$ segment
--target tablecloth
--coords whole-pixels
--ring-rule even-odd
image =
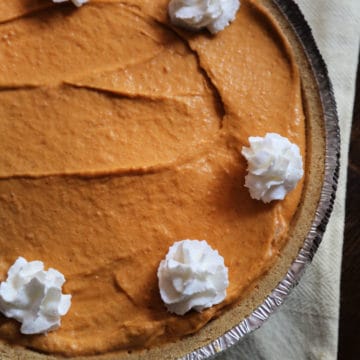
[[[299,284],[284,304],[260,329],[249,335],[226,352],[216,356],[216,360],[234,359],[269,360],[331,360],[337,358],[339,313],[341,259],[344,224],[347,166],[352,113],[354,98],[356,72],[360,38],[360,0],[297,0],[299,5],[313,31],[315,39],[327,65],[334,89],[338,110],[341,132],[341,165],[338,189],[334,209],[323,240],[315,257]]]

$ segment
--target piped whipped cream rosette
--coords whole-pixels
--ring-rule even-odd
[[[233,21],[240,6],[240,0],[171,0],[169,4],[169,14],[173,24],[179,26],[192,30],[198,30],[206,27],[210,32],[214,34],[222,30],[229,25],[231,21]]]
[[[88,2],[90,0],[51,0],[55,3],[60,3],[70,1],[72,1],[75,6],[79,7]]]
[[[228,270],[224,263],[223,257],[219,255],[218,251],[211,248],[205,240],[201,241],[197,240],[182,240],[173,244],[170,248],[166,258],[162,260],[158,269],[158,274],[160,293],[161,297],[169,311],[178,315],[183,315],[192,309],[200,312],[205,309],[222,302],[226,296],[226,290],[229,284],[228,275]]]
[[[252,198],[268,203],[274,200],[283,200],[288,193],[295,188],[297,184],[303,176],[303,163],[299,148],[296,144],[291,143],[288,139],[275,133],[269,133],[262,137],[249,137],[250,147],[242,147],[242,155],[248,160],[248,173],[245,178],[245,185],[249,190]]]
[[[62,294],[62,286],[65,281],[64,276],[57,270],[50,268],[44,272],[44,264],[40,261],[27,262],[24,258],[19,257],[14,264],[9,268],[7,280],[0,284],[0,310],[7,318],[13,318],[22,323],[20,331],[24,334],[36,334],[45,333],[57,329],[60,325],[60,318],[67,313],[71,305],[71,295],[66,295]]]

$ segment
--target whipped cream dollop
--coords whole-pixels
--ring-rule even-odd
[[[90,0],[71,0],[75,6],[79,7],[88,2]],[[60,3],[68,1],[71,1],[69,0],[51,0],[55,3]]]
[[[235,19],[235,16],[240,6],[240,0],[171,0],[169,4],[169,14],[173,24],[179,26],[192,30],[198,30],[205,27],[212,33],[214,34],[224,29],[229,23]]]
[[[303,163],[299,148],[296,144],[291,143],[288,139],[275,133],[269,133],[264,137],[249,137],[250,147],[242,147],[242,153],[248,162],[248,174],[245,178],[245,186],[249,188],[250,194],[253,199],[262,200],[265,204],[275,200],[280,200],[284,199],[288,192],[294,189],[304,173],[303,168]]]
[[[22,323],[20,331],[24,334],[34,334],[45,333],[49,331],[54,330],[60,326],[60,317],[67,313],[71,305],[71,295],[66,295],[62,294],[62,286],[65,281],[64,276],[56,270],[50,268],[44,272],[44,264],[40,261],[27,262],[24,258],[19,257],[14,264],[9,268],[7,280],[0,284],[0,310],[6,317],[13,318]]]
[[[223,301],[226,296],[226,290],[229,284],[228,277],[228,270],[224,263],[223,257],[219,255],[218,251],[212,249],[205,240],[201,241],[197,240],[182,240],[173,244],[170,248],[165,260],[162,260],[158,269],[158,274],[160,293],[161,297],[169,311],[178,315],[183,315],[190,310],[193,309],[199,312]]]

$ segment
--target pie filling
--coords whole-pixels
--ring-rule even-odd
[[[247,164],[240,151],[250,136],[263,136],[269,132],[278,133],[299,146],[304,158],[305,150],[305,127],[298,70],[289,45],[271,16],[256,1],[244,0],[233,24],[214,36],[205,31],[192,33],[171,26],[167,13],[168,0],[93,0],[77,10],[70,4],[53,5],[50,1],[0,0],[0,278],[5,279],[9,267],[20,255],[28,260],[43,260],[46,267],[54,267],[65,275],[64,293],[72,294],[72,305],[59,330],[45,335],[21,336],[17,321],[0,318],[0,339],[43,352],[68,356],[87,355],[122,350],[142,349],[177,340],[198,330],[228,307],[241,301],[244,291],[269,270],[286,242],[289,226],[300,201],[302,182],[282,201],[266,204],[252,199],[244,185]],[[183,239],[204,239],[223,256],[229,271],[229,286],[223,302],[200,313],[191,312],[182,317],[168,313],[159,295],[157,268],[173,243]]]

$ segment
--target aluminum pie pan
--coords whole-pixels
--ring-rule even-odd
[[[306,268],[311,262],[320,244],[332,211],[336,193],[340,162],[340,132],[335,99],[332,86],[326,65],[318,49],[310,28],[297,4],[292,0],[271,0],[288,23],[296,36],[304,51],[317,85],[323,113],[326,146],[325,155],[324,180],[317,209],[309,231],[301,249],[282,280],[258,308],[256,309],[239,324],[212,342],[178,359],[181,360],[197,360],[206,359],[219,353],[229,348],[263,325],[276,310],[282,305],[293,289],[298,283]]]

